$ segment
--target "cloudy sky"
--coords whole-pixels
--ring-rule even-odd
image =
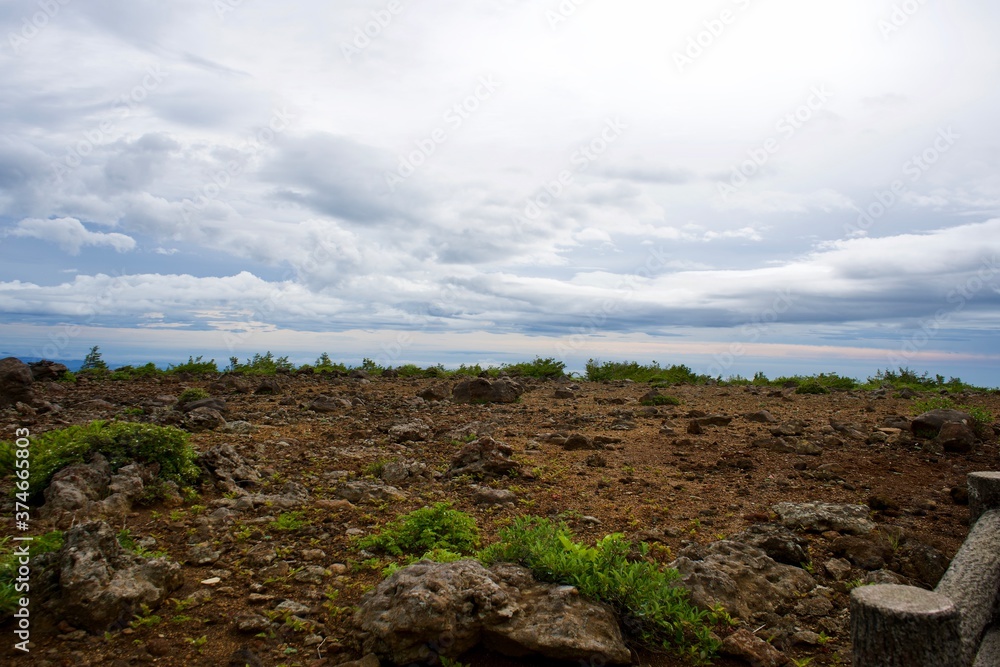
[[[983,2],[732,0],[704,3],[656,0],[368,0],[264,2],[260,0],[8,0],[0,5],[0,353],[77,359],[96,343],[110,362],[178,361],[192,354],[225,359],[270,350],[304,363],[324,351],[350,364],[369,356],[384,364],[496,362],[555,356],[580,369],[588,357],[681,363],[714,375],[831,371],[863,377],[881,368],[903,366],[1000,386],[1000,141],[996,121],[1000,114],[1000,8]]]

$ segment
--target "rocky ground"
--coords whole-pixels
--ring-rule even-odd
[[[100,592],[84,588],[35,616],[32,653],[18,662],[35,665],[335,665],[358,658],[380,642],[357,635],[354,609],[380,581],[388,560],[360,552],[354,541],[403,513],[444,500],[476,517],[485,544],[514,517],[527,514],[562,518],[584,542],[615,532],[655,545],[652,557],[679,568],[697,603],[722,602],[742,624],[716,665],[751,665],[736,644],[762,637],[799,665],[850,665],[848,594],[853,586],[894,580],[932,588],[967,534],[966,473],[1000,467],[996,436],[976,440],[955,426],[912,432],[914,396],[892,390],[801,395],[788,388],[678,386],[660,390],[680,399],[680,406],[643,406],[649,385],[526,379],[452,391],[459,380],[281,375],[274,377],[162,377],[124,382],[81,380],[72,384],[36,379],[29,396],[0,413],[1,439],[13,440],[15,429],[28,427],[33,434],[97,419],[149,422],[186,428],[207,472],[197,499],[172,498],[152,507],[133,506],[129,489],[142,484],[143,469],[120,472],[98,496],[59,501],[54,491],[33,519],[34,532],[70,527],[75,550],[96,549],[119,572],[140,572],[165,601],[132,619],[92,618]],[[164,551],[174,563],[152,567],[107,541],[123,527],[147,551]],[[535,664],[526,658],[506,659],[480,647],[462,656],[471,665]],[[1000,395],[952,395],[956,403],[1000,412]],[[664,667],[685,664],[673,657],[638,651],[633,664]],[[191,387],[206,389],[212,398],[199,406],[178,406],[176,397]],[[97,462],[61,481],[71,487],[105,475]],[[52,556],[69,587],[66,554]],[[110,525],[80,524],[104,514]],[[503,402],[458,402],[483,397]],[[12,479],[0,483],[6,498]]]

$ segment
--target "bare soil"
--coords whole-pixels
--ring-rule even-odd
[[[154,536],[160,549],[182,564],[191,543],[214,539],[224,552],[217,563],[204,567],[184,566],[186,585],[173,596],[180,600],[205,587],[199,582],[221,574],[208,603],[178,612],[170,602],[154,613],[162,619],[101,637],[86,636],[69,628],[35,627],[32,655],[16,659],[19,665],[227,665],[233,652],[245,646],[265,665],[334,665],[360,656],[351,637],[350,608],[382,578],[359,554],[347,531],[368,533],[403,513],[440,501],[450,501],[477,519],[485,545],[516,515],[561,516],[585,542],[616,531],[636,540],[657,541],[656,557],[665,563],[686,544],[719,540],[774,517],[770,507],[783,500],[865,504],[876,496],[887,509],[871,512],[883,531],[895,526],[952,557],[967,534],[968,509],[954,500],[952,490],[964,488],[966,473],[999,468],[996,438],[965,454],[934,454],[911,437],[893,436],[889,442],[869,444],[830,430],[831,419],[871,434],[892,415],[912,416],[913,400],[898,398],[896,392],[839,392],[827,395],[797,395],[788,390],[746,387],[680,386],[662,390],[683,401],[676,407],[643,407],[639,401],[650,387],[632,383],[581,383],[574,399],[555,399],[556,381],[526,380],[527,392],[514,404],[465,405],[417,400],[417,393],[432,385],[456,380],[373,378],[369,380],[281,375],[279,395],[220,394],[228,403],[227,419],[249,421],[256,429],[247,436],[214,431],[192,434],[191,443],[202,452],[217,443],[230,443],[261,470],[267,481],[261,491],[275,494],[286,481],[300,482],[312,492],[302,529],[278,532],[268,527],[279,511],[264,506],[241,514],[220,533],[208,534],[199,519],[225,499],[206,484],[199,499],[180,508],[151,507],[134,510],[124,523],[134,537]],[[364,478],[376,462],[398,458],[415,459],[442,474],[462,445],[445,434],[472,421],[493,425],[493,437],[512,446],[523,474],[486,483],[515,492],[520,500],[514,508],[475,506],[470,479],[418,478],[401,485],[407,501],[324,508],[322,500],[336,500],[336,470]],[[125,382],[99,381],[39,385],[41,397],[63,407],[59,413],[26,419],[9,412],[4,436],[25,425],[36,433],[98,418],[160,422],[168,410],[144,408],[149,399],[192,387],[211,388],[212,379],[162,377]],[[284,598],[311,605],[322,645],[306,645],[310,630],[287,627],[271,636],[240,635],[231,620],[247,610],[264,613]],[[265,580],[245,562],[247,551],[266,540],[293,569],[318,563],[334,572],[323,585],[299,583],[290,577]],[[756,444],[776,425],[752,422],[742,415],[767,410],[780,422],[804,421],[804,440],[821,443],[822,453],[810,456],[775,452]],[[843,631],[821,646],[789,648],[791,658],[812,658],[812,667],[850,664],[850,637]],[[831,535],[808,535],[813,566],[822,584],[838,589],[835,612],[843,627],[848,600],[847,585],[826,579],[819,564],[831,557]],[[568,451],[544,438],[555,431],[621,439],[593,458],[594,451]],[[429,424],[434,435],[424,442],[393,443],[389,427],[418,419]],[[303,407],[321,393],[354,399],[355,406],[338,414],[316,414]],[[994,393],[951,396],[957,403],[982,407],[1000,415],[1000,397]],[[729,426],[705,426],[702,434],[688,434],[688,424],[700,413],[733,416]],[[464,662],[498,667],[523,663],[478,652],[464,657]],[[669,656],[639,652],[638,665],[669,667],[684,664]],[[321,548],[327,555],[317,563],[304,562],[302,551]],[[87,407],[92,398],[108,401],[114,408]],[[801,619],[802,628],[817,630],[816,619]],[[744,664],[720,658],[719,666]],[[339,590],[333,603],[323,594]],[[768,628],[750,628],[766,638]]]

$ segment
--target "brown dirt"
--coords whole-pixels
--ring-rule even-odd
[[[998,468],[996,438],[968,454],[931,455],[910,443],[867,444],[841,437],[842,443],[828,442],[819,457],[777,453],[752,444],[769,435],[770,425],[750,422],[740,415],[767,409],[781,422],[803,420],[807,439],[822,441],[832,419],[872,433],[890,415],[911,415],[912,400],[855,391],[816,396],[769,389],[680,386],[662,390],[683,400],[679,407],[643,408],[638,399],[650,389],[645,384],[582,384],[578,399],[554,399],[555,382],[528,381],[528,390],[517,404],[483,406],[415,402],[416,394],[438,380],[373,378],[371,382],[299,376],[283,378],[281,395],[224,395],[230,406],[229,420],[244,419],[259,428],[251,436],[212,432],[193,434],[191,443],[200,450],[227,441],[270,476],[265,493],[291,479],[311,490],[306,526],[294,532],[271,531],[266,523],[277,511],[265,507],[240,515],[224,534],[209,535],[223,546],[222,560],[210,567],[185,567],[186,586],[173,596],[181,600],[198,589],[214,568],[231,571],[206,605],[177,614],[169,603],[157,612],[163,622],[102,637],[70,638],[36,628],[33,653],[18,663],[65,665],[226,665],[232,652],[245,644],[267,665],[331,665],[357,657],[349,632],[349,608],[381,578],[379,573],[364,566],[346,531],[353,528],[368,532],[400,514],[445,499],[476,517],[485,543],[492,541],[498,529],[516,515],[562,516],[583,540],[591,541],[613,531],[644,540],[654,530],[673,554],[691,541],[710,542],[769,519],[771,505],[785,500],[865,504],[875,495],[899,508],[872,514],[883,529],[894,525],[952,557],[967,534],[968,508],[954,503],[948,491],[964,485],[967,472]],[[442,434],[475,420],[495,425],[494,437],[511,445],[523,467],[523,477],[489,483],[515,491],[521,500],[517,508],[485,509],[474,505],[468,480],[421,479],[403,486],[407,502],[324,510],[313,503],[332,498],[336,482],[323,474],[344,469],[362,477],[371,463],[404,455],[443,472],[460,445]],[[62,413],[33,418],[32,434],[97,418],[151,421],[157,416],[135,414],[145,400],[163,394],[177,395],[186,387],[210,388],[210,380],[169,377],[129,382],[81,382],[76,385],[43,385],[41,396],[64,407]],[[196,523],[200,505],[211,510],[220,493],[205,486],[200,499],[176,511],[154,507],[133,511],[125,524],[135,536],[153,535],[173,559],[183,562],[189,541],[201,541]],[[242,561],[246,550],[266,539],[296,568],[303,549],[322,548],[328,556],[321,565],[347,564],[347,573],[319,586],[283,580],[265,582]],[[284,597],[313,605],[327,641],[319,647],[303,645],[307,633],[289,629],[272,637],[241,636],[230,627],[232,617],[247,610],[264,612]],[[558,431],[622,438],[603,454],[607,467],[587,466],[588,451],[566,451],[538,436]],[[790,657],[811,658],[813,667],[850,663],[849,637],[843,632],[821,647],[790,649]],[[423,443],[393,444],[388,435],[389,426],[419,418],[430,424],[435,436]],[[321,394],[335,394],[363,402],[339,414],[321,415],[303,410],[304,403]],[[700,436],[686,433],[691,411],[734,416],[729,427],[706,426]],[[982,394],[953,397],[958,403],[984,407],[1000,415],[1000,396]],[[830,536],[810,535],[813,563],[830,558]],[[499,667],[524,663],[479,653],[464,657],[467,663]],[[639,664],[660,667],[684,664],[666,656],[642,654]],[[95,412],[73,407],[96,397],[112,402],[116,409]],[[252,585],[276,597],[269,605],[247,601]],[[841,583],[835,613],[842,614],[848,599]],[[335,604],[324,605],[327,586],[340,591]],[[27,424],[10,413],[7,433]],[[597,517],[601,525],[583,523],[581,516]],[[731,667],[741,663],[721,659],[717,664]],[[816,473],[823,463],[835,474]],[[676,434],[661,433],[666,421]],[[197,648],[191,640],[208,638]]]

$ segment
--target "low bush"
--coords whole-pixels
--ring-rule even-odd
[[[814,380],[809,380],[799,385],[795,390],[795,394],[811,394],[816,395],[829,394],[830,390],[819,382]]]
[[[134,461],[159,463],[160,469],[159,478],[174,482],[183,487],[193,485],[201,474],[196,462],[197,453],[188,443],[188,433],[175,428],[141,423],[95,421],[85,425],[79,425],[51,431],[32,437],[30,449],[30,474],[27,487],[30,502],[37,503],[54,474],[68,465],[87,462],[95,452],[107,457],[113,472]],[[0,464],[13,458],[13,443],[0,443]]]
[[[707,664],[717,652],[719,644],[712,634],[713,626],[730,620],[724,611],[700,611],[690,602],[687,590],[675,585],[679,577],[677,570],[663,567],[646,560],[648,544],[634,545],[619,534],[608,535],[591,547],[575,542],[567,526],[539,517],[523,517],[501,531],[498,542],[483,549],[477,557],[487,566],[500,562],[511,562],[529,568],[540,581],[575,586],[584,596],[607,603],[615,611],[629,635],[641,644],[654,649],[664,649],[698,663]]]
[[[672,365],[668,367],[662,367],[655,361],[647,365],[632,361],[613,362],[602,362],[589,359],[586,365],[586,379],[590,381],[612,381],[631,380],[637,382],[647,382],[652,383],[654,387],[668,386],[685,383],[690,384],[703,384],[709,380],[708,376],[694,373],[691,368],[685,365]]]
[[[184,363],[176,365],[170,365],[166,372],[170,374],[178,374],[183,373],[197,375],[214,374],[220,372],[214,359],[208,361],[204,361],[202,356],[195,357],[189,356],[189,360]]]
[[[205,390],[201,388],[187,388],[182,392],[178,398],[178,402],[182,404],[205,399],[210,397],[210,394]]]
[[[362,549],[381,552],[389,555],[417,557],[437,550],[465,555],[472,553],[479,541],[478,529],[474,518],[461,511],[452,509],[451,503],[442,502],[430,507],[425,507],[409,513],[384,526],[377,534],[364,537],[358,541],[357,546]]]
[[[532,362],[523,362],[512,364],[504,364],[501,369],[513,376],[518,376],[540,378],[553,378],[562,377],[565,373],[565,363],[552,358],[546,358],[536,357]]]
[[[268,350],[264,355],[257,353],[244,363],[240,363],[238,357],[231,357],[228,371],[253,375],[273,375],[279,372],[291,372],[295,370],[295,365],[290,362],[287,356],[276,357]]]

